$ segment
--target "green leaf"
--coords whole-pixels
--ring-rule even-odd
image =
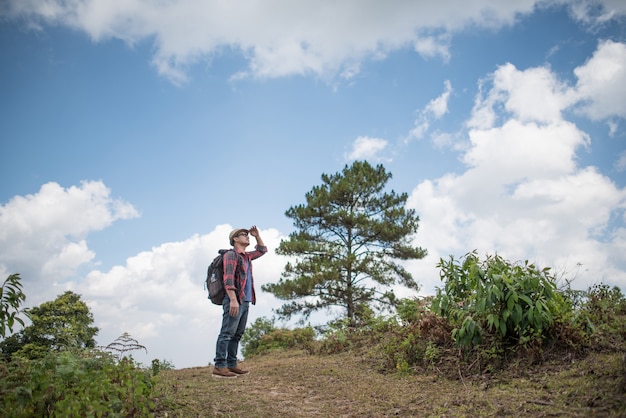
[[[506,334],[507,329],[505,320],[500,323],[500,334],[504,337]]]
[[[532,306],[533,304],[532,300],[527,296],[523,294],[520,294],[518,298],[525,302],[528,306]]]
[[[486,299],[484,298],[483,298],[479,300],[476,306],[476,310],[478,313],[482,313],[485,312]]]
[[[517,294],[513,291],[511,291],[507,296],[507,309],[512,312],[517,301]]]

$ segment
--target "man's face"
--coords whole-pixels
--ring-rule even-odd
[[[249,245],[249,236],[248,232],[243,232],[243,231],[239,233],[234,237],[234,241],[240,244],[245,246]]]

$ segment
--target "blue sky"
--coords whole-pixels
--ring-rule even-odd
[[[440,281],[435,266],[440,257],[460,256],[475,249],[482,255],[497,253],[513,261],[527,259],[552,269],[579,289],[601,282],[626,289],[626,5],[619,1],[497,2],[484,0],[428,2],[347,1],[343,2],[244,1],[228,3],[199,0],[110,2],[106,1],[10,0],[0,6],[0,274],[22,273],[29,307],[50,300],[68,288],[81,294],[90,306],[100,330],[97,341],[104,346],[126,331],[149,348],[144,363],[153,358],[167,359],[179,367],[205,365],[212,361],[221,308],[209,304],[201,284],[205,269],[217,249],[226,247],[229,229],[257,224],[271,251],[255,265],[257,285],[278,280],[286,260],[273,251],[294,226],[283,214],[290,207],[304,202],[304,194],[321,182],[320,175],[337,173],[357,159],[383,165],[393,176],[388,188],[409,195],[408,206],[416,210],[422,221],[414,243],[429,250],[426,258],[406,265],[422,286],[421,295],[433,294]],[[262,292],[249,320],[269,316],[281,302]]]

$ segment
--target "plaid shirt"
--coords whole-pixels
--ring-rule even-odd
[[[267,252],[267,247],[256,245],[254,251],[241,252],[236,255],[234,251],[228,250],[220,250],[224,255],[224,286],[226,290],[235,290],[239,302],[243,301],[245,296],[244,294],[245,286],[248,275],[247,273],[249,268],[252,281],[252,304],[256,304],[256,299],[254,287],[254,281],[252,273],[252,265],[251,261],[260,257]],[[242,262],[241,269],[238,270],[239,274],[235,277],[238,260]]]

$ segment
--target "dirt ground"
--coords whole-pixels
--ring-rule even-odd
[[[500,373],[496,376],[452,379],[444,377],[434,371],[416,374],[382,373],[368,359],[351,354],[310,355],[300,351],[278,351],[242,362],[239,366],[251,370],[250,374],[233,379],[222,379],[211,377],[212,367],[206,367],[164,371],[158,376],[156,391],[159,395],[156,416],[161,417],[393,417],[626,417],[626,394],[624,390],[623,354],[595,354],[568,364],[545,364],[539,367]]]

